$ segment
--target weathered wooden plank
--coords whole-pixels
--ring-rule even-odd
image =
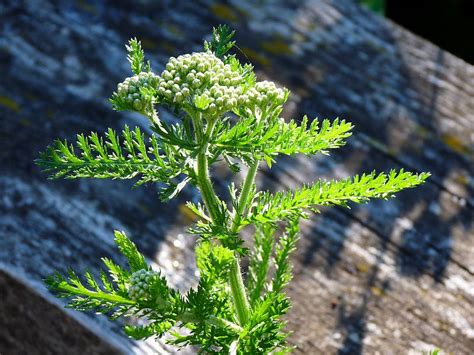
[[[38,286],[27,279],[21,280],[19,273],[13,270],[4,269],[0,264],[0,296],[2,300],[0,304],[0,353],[5,354],[33,354],[38,352],[52,354],[125,354],[124,349],[113,334],[104,332],[99,328],[76,317],[73,317],[62,309],[62,305],[50,303],[35,290]],[[92,328],[87,330],[86,324]]]
[[[164,208],[148,190],[129,191],[129,184],[102,181],[46,182],[31,162],[39,151],[55,137],[72,137],[73,133],[143,123],[135,116],[112,113],[106,101],[116,82],[129,75],[123,45],[128,38],[135,35],[142,39],[156,69],[171,55],[199,48],[211,25],[227,20],[237,29],[242,50],[257,64],[262,78],[267,76],[290,87],[294,93],[286,116],[298,116],[303,112],[323,117],[346,116],[358,125],[355,141],[331,159],[298,159],[275,175],[288,186],[298,184],[298,170],[309,176],[340,176],[373,168],[383,169],[398,165],[434,172],[434,184],[401,196],[399,202],[369,205],[350,215],[339,212],[323,215],[306,232],[297,259],[297,277],[291,291],[296,305],[289,319],[291,328],[298,331],[292,339],[305,352],[336,353],[347,334],[352,354],[363,348],[350,333],[358,332],[365,352],[393,350],[394,354],[422,347],[421,338],[455,352],[468,353],[472,345],[472,280],[471,247],[473,186],[472,157],[473,68],[381,18],[377,18],[348,1],[324,1],[255,3],[243,1],[220,4],[204,1],[127,4],[69,3],[50,1],[20,3],[13,1],[0,4],[1,31],[0,42],[0,149],[1,179],[0,259],[25,271],[33,279],[40,279],[53,270],[69,265],[80,270],[89,265],[97,272],[99,256],[117,257],[112,244],[112,229],[127,230],[147,256],[163,268],[177,286],[187,288],[193,281],[194,265],[189,238],[178,237],[186,216],[169,212],[179,208],[179,200]],[[129,351],[171,350],[157,343],[137,349],[135,343],[127,342]],[[427,200],[420,217],[412,202]],[[117,326],[95,317],[101,326],[117,332]],[[427,248],[417,250],[411,238],[422,239]],[[335,296],[343,295],[334,312],[329,305]],[[437,283],[432,283],[441,264],[443,272]],[[450,202],[451,195],[461,198],[461,204]],[[425,234],[430,224],[435,229],[430,237]],[[182,198],[196,199],[190,190]],[[392,288],[380,287],[387,278]],[[381,263],[377,261],[377,253],[384,253]],[[314,230],[323,238],[312,238]],[[400,273],[402,265],[410,267]],[[426,259],[423,263],[417,251]]]
[[[342,348],[344,353],[352,354],[363,348],[367,354],[389,348],[394,353],[406,353],[410,350],[425,350],[416,347],[423,343],[435,345],[453,353],[468,353],[474,344],[473,314],[465,311],[474,306],[473,284],[471,275],[454,264],[449,264],[446,279],[441,283],[434,282],[431,275],[424,274],[418,278],[400,277],[396,264],[398,251],[393,242],[382,239],[362,225],[337,213],[330,214],[306,224],[296,260],[296,276],[289,292],[296,301],[289,321],[296,329],[295,341],[301,348],[301,352],[308,352],[312,345],[304,346],[305,342],[317,339],[324,345],[319,349],[323,352],[331,352]],[[347,223],[351,224],[349,228],[343,226]],[[311,320],[302,315],[307,313]],[[300,319],[306,319],[301,325]]]

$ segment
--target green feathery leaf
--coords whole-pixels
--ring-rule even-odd
[[[134,38],[130,39],[128,44],[126,47],[128,54],[127,58],[130,63],[131,69],[134,74],[138,74],[143,71],[150,72],[150,62],[145,63],[144,58],[144,52],[141,46],[141,42]]]
[[[396,192],[422,184],[430,175],[429,173],[413,174],[402,169],[398,171],[393,170],[388,174],[382,173],[378,174],[374,173],[357,175],[352,178],[336,181],[319,181],[311,186],[305,186],[294,191],[271,193],[265,192],[255,197],[254,202],[247,219],[247,223],[254,221],[262,223],[276,222],[297,215],[303,215],[304,208],[317,212],[317,206],[329,206],[334,205],[347,206],[347,202],[365,203],[374,198],[380,198],[387,199],[392,197]]]
[[[268,292],[262,299],[257,301],[252,311],[249,321],[244,330],[245,337],[241,336],[242,339],[239,344],[239,354],[263,354],[272,353],[275,351],[287,352],[288,347],[286,344],[286,338],[290,335],[282,330],[287,323],[279,318],[286,313],[290,306],[288,299],[283,293]]]
[[[299,237],[299,218],[293,218],[288,223],[285,233],[280,238],[276,247],[274,260],[275,270],[275,274],[271,284],[270,291],[279,294],[282,290],[292,279],[292,267],[290,261],[290,255],[296,248],[296,244]]]
[[[249,256],[249,265],[247,281],[247,288],[249,291],[249,301],[252,307],[260,297],[265,284],[270,264],[270,258],[274,241],[276,229],[274,225],[270,224],[257,224],[254,239],[254,245]]]
[[[208,277],[218,278],[227,275],[230,265],[234,258],[234,252],[226,247],[219,245],[214,245],[208,241],[202,241],[196,248],[196,261],[200,272]]]
[[[55,292],[58,297],[67,298],[72,298],[68,305],[69,308],[83,311],[92,309],[100,313],[108,314],[115,309],[117,313],[121,313],[126,312],[132,308],[136,303],[132,300],[128,299],[125,294],[116,289],[110,284],[101,288],[98,282],[95,280],[90,272],[85,272],[85,277],[87,285],[84,285],[80,279],[74,271],[70,270],[66,277],[57,272],[46,279],[46,283],[49,289]]]
[[[162,336],[173,327],[174,323],[166,320],[161,322],[154,322],[150,324],[143,326],[126,325],[124,328],[125,333],[136,340],[140,340],[152,337],[160,337]]]
[[[218,58],[223,58],[226,53],[235,45],[235,41],[231,41],[235,34],[235,31],[231,31],[227,25],[220,25],[216,28],[213,28],[213,36],[211,42],[204,41],[204,49],[207,51],[212,51]]]
[[[220,135],[216,137],[213,146],[218,152],[224,152],[229,156],[250,161],[256,156],[260,159],[264,159],[271,164],[275,157],[281,154],[286,155],[302,154],[309,155],[318,153],[328,154],[327,150],[337,148],[345,144],[345,139],[351,135],[352,125],[344,120],[337,119],[332,122],[324,119],[321,125],[317,119],[308,124],[308,119],[305,115],[299,126],[294,119],[287,123],[282,119],[275,120],[269,125],[264,121],[253,118],[240,120],[232,127],[226,126]]]
[[[51,178],[66,178],[70,179],[83,178],[97,178],[130,179],[138,177],[137,185],[149,182],[162,182],[168,185],[169,193],[166,187],[163,191],[166,196],[172,196],[176,188],[182,189],[183,181],[175,183],[171,180],[181,175],[185,174],[191,165],[191,161],[186,158],[183,151],[179,151],[158,139],[155,135],[149,136],[147,144],[144,135],[137,126],[132,132],[126,125],[121,138],[110,128],[105,135],[105,139],[96,133],[91,133],[88,137],[80,133],[77,137],[76,147],[66,141],[57,141],[44,152],[40,156],[35,162],[45,171],[51,174]]]
[[[115,241],[121,253],[127,258],[130,269],[132,273],[139,270],[144,269],[148,269],[148,266],[143,255],[138,251],[134,243],[126,236],[124,232],[114,231]]]

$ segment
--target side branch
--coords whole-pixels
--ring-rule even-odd
[[[347,202],[365,203],[374,198],[388,199],[392,197],[396,192],[422,184],[429,177],[430,173],[413,174],[402,169],[398,171],[392,170],[389,174],[381,173],[377,175],[373,173],[360,175],[339,181],[319,181],[311,186],[305,186],[294,191],[271,193],[266,192],[257,197],[256,202],[246,219],[245,223],[257,222],[262,223],[270,223],[285,219],[292,216],[303,215],[303,210],[307,209],[317,212],[317,206],[330,206],[334,205],[347,206]]]
[[[213,144],[217,149],[231,156],[244,159],[249,162],[256,158],[263,159],[270,163],[279,155],[288,155],[301,154],[310,155],[318,153],[327,154],[328,150],[337,148],[345,144],[345,139],[351,135],[352,124],[343,120],[336,119],[332,122],[326,119],[320,122],[315,118],[310,124],[306,115],[299,125],[294,119],[286,122],[282,119],[276,119],[269,124],[263,120],[258,120],[254,117],[244,118],[224,131]]]
[[[83,178],[101,178],[124,179],[138,178],[138,184],[149,182],[161,182],[172,185],[171,180],[182,174],[186,174],[189,169],[186,165],[184,153],[171,149],[153,135],[147,139],[137,126],[133,131],[126,126],[120,137],[110,128],[102,138],[95,132],[87,136],[79,134],[75,145],[71,144],[66,141],[57,141],[39,156],[36,162],[43,170],[51,174],[51,178],[66,178],[70,179]]]

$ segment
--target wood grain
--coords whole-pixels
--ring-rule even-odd
[[[417,171],[430,171],[433,175],[427,186],[401,193],[397,200],[376,202],[349,210],[328,209],[304,224],[300,247],[294,258],[296,275],[289,291],[295,305],[288,317],[290,329],[296,333],[290,339],[300,353],[349,354],[404,353],[426,351],[436,346],[457,354],[470,354],[474,348],[474,223],[474,67],[348,0],[332,1],[230,1],[223,3],[207,1],[114,2],[106,5],[98,1],[44,1],[4,1],[0,6],[0,260],[37,281],[57,269],[89,267],[97,273],[100,256],[108,256],[123,262],[113,245],[113,229],[126,230],[148,258],[162,268],[173,284],[185,290],[195,282],[192,237],[183,233],[190,222],[181,202],[198,199],[194,190],[187,190],[167,207],[157,201],[155,186],[131,190],[128,182],[88,180],[76,181],[47,181],[32,163],[38,152],[55,138],[73,138],[75,133],[146,124],[137,115],[112,112],[107,100],[117,83],[130,74],[123,44],[131,37],[140,37],[156,71],[160,71],[169,56],[200,49],[212,26],[225,21],[237,30],[241,58],[255,63],[260,79],[268,78],[288,87],[293,92],[284,116],[299,118],[306,112],[310,117],[350,119],[357,128],[346,146],[328,156],[283,158],[274,170],[262,169],[258,186],[272,190],[292,188],[321,177],[340,178],[367,171],[400,168]],[[168,346],[152,341],[139,345],[125,338],[118,325],[91,314],[88,321],[121,338],[124,353],[173,352]],[[229,175],[218,170],[215,175],[224,183]]]

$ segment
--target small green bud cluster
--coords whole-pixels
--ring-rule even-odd
[[[132,274],[129,281],[130,285],[128,292],[130,298],[136,301],[141,300],[146,300],[150,298],[150,292],[149,288],[153,281],[158,275],[156,272],[147,270],[146,269],[142,269],[137,271]]]
[[[157,75],[151,72],[142,72],[139,74],[128,78],[123,82],[118,84],[117,94],[127,106],[137,111],[143,111],[152,104],[152,99],[150,95],[144,95],[140,90],[147,89],[154,90],[159,83],[160,79]]]
[[[200,110],[205,112],[211,116],[232,110],[238,106],[241,102],[242,86],[241,88],[242,76],[237,72],[232,70],[231,66],[223,62],[210,52],[201,52],[197,53],[182,55],[177,58],[172,57],[166,65],[166,69],[162,72],[161,77],[162,80],[158,89],[158,93],[163,99],[169,103],[177,106],[185,102]]]
[[[241,99],[245,102],[247,107],[257,106],[263,108],[269,105],[273,107],[283,105],[286,100],[287,96],[286,90],[277,87],[273,82],[269,81],[262,81],[255,84],[255,85],[245,92]]]

